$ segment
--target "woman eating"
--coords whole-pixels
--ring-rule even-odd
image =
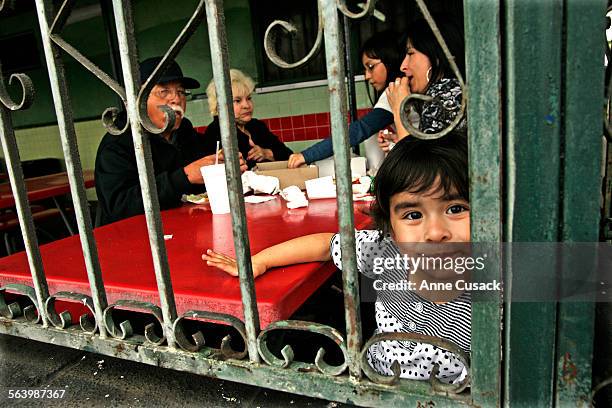
[[[423,132],[431,134],[441,132],[450,125],[461,111],[462,91],[461,86],[447,58],[425,19],[421,19],[410,25],[406,35],[406,54],[400,68],[405,76],[390,83],[386,91],[389,103],[393,112],[398,138],[403,138],[409,133],[402,124],[400,118],[400,104],[409,94],[424,94],[433,98],[430,102],[415,102],[415,107],[420,117],[418,129]],[[462,30],[451,20],[438,17],[436,21],[441,34],[454,58],[458,69],[461,75],[465,76],[464,51],[464,43]],[[466,122],[464,118],[454,130],[465,133]]]
[[[234,113],[237,130],[238,147],[241,154],[246,159],[248,168],[253,168],[258,162],[287,160],[293,152],[271,132],[263,122],[253,118],[253,102],[251,96],[255,87],[254,81],[249,77],[237,69],[230,69],[230,75],[231,81]],[[210,113],[213,117],[213,122],[209,124],[205,132],[204,138],[208,150],[215,150],[217,141],[221,141],[218,113],[218,105],[215,85],[212,79],[207,88],[207,92]]]

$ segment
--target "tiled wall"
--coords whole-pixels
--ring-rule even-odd
[[[285,143],[304,141],[309,141],[328,137],[331,133],[330,116],[329,112],[317,113],[261,119],[275,135],[276,135]],[[372,109],[358,109],[358,117],[362,116]],[[200,132],[204,132],[207,126],[200,126],[195,128]]]

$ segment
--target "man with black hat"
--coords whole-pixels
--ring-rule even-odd
[[[162,129],[166,118],[159,106],[166,105],[174,110],[176,117],[174,127],[159,135],[149,134],[153,164],[159,201],[161,210],[180,206],[181,195],[205,192],[200,167],[215,164],[215,153],[204,150],[203,136],[195,131],[190,121],[184,117],[186,106],[187,89],[199,88],[200,84],[197,80],[184,76],[178,64],[173,60],[151,92],[147,101],[147,113],[153,124]],[[102,225],[135,215],[144,213],[144,210],[131,131],[129,130],[117,137],[108,133],[103,137],[97,152],[95,167],[96,190],[100,208]],[[161,61],[161,56],[144,60],[140,65],[140,75],[142,83],[148,78]],[[240,158],[242,171],[247,170],[244,161]],[[223,162],[222,153],[218,161]]]

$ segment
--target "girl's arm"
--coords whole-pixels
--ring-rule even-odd
[[[333,233],[319,233],[300,237],[275,245],[265,249],[253,256],[251,260],[253,268],[253,273],[255,278],[264,273],[271,268],[295,264],[320,261],[319,262],[332,260],[329,248]],[[214,266],[224,271],[233,276],[238,276],[238,268],[235,258],[219,253],[209,249],[206,254],[202,254],[202,259],[207,262],[207,265]]]
[[[351,123],[348,130],[349,136],[349,142],[351,146],[355,146],[367,139],[380,130],[393,123],[394,118],[392,112],[381,108],[376,107],[362,118]],[[333,155],[333,143],[331,137],[327,138],[311,146],[300,153],[292,155],[293,159],[290,158],[289,168],[293,168],[305,163],[308,164],[324,159]]]

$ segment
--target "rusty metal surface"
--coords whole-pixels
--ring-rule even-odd
[[[400,366],[397,360],[390,366],[394,376],[386,376],[378,374],[369,364],[367,360],[367,353],[369,348],[374,344],[383,341],[409,341],[430,344],[437,347],[451,352],[460,360],[468,372],[464,380],[456,384],[446,384],[440,381],[436,376],[439,371],[439,367],[436,363],[432,369],[429,381],[431,385],[432,392],[442,392],[450,394],[458,394],[464,391],[471,384],[469,356],[456,345],[449,341],[436,337],[414,333],[389,332],[376,334],[366,342],[361,353],[361,361],[364,372],[371,381],[382,384],[389,385],[394,385],[399,381],[401,372]]]
[[[350,165],[350,155],[348,137],[346,96],[345,73],[343,53],[343,38],[340,32],[340,24],[336,2],[332,0],[319,0],[319,6],[322,11],[324,30],[328,84],[328,89],[330,100],[331,124],[338,207],[339,228],[342,252],[342,267],[346,329],[347,363],[350,375],[356,379],[361,378],[362,374],[359,356],[362,338],[360,315],[359,281],[356,259],[354,216],[352,194],[352,183]]]
[[[113,317],[113,311],[117,309],[139,312],[153,316],[158,323],[160,327],[164,327],[164,320],[161,309],[156,305],[150,303],[131,300],[120,300],[115,303],[108,306],[104,313],[104,324],[107,330],[114,338],[124,340],[134,337],[134,332],[132,324],[129,320],[123,320],[117,325]],[[146,342],[155,345],[162,345],[166,340],[165,335],[158,336],[155,332],[155,323],[148,323],[144,328],[144,335]],[[136,342],[139,339],[135,338]]]
[[[257,351],[256,340],[260,330],[260,325],[254,283],[244,201],[238,155],[239,154],[235,122],[233,112],[232,89],[229,74],[229,60],[222,1],[210,0],[205,3],[211,51],[213,73],[217,96],[221,139],[225,155],[225,168],[231,214],[234,245],[239,274],[249,357],[252,362],[260,362],[260,357]]]
[[[298,331],[306,331],[312,333],[316,333],[329,338],[338,345],[344,357],[344,362],[337,366],[333,366],[326,363],[324,359],[326,352],[324,348],[319,348],[315,357],[314,366],[317,370],[324,374],[335,376],[342,374],[346,370],[347,364],[347,352],[344,340],[341,334],[334,328],[317,323],[293,320],[281,321],[270,324],[258,337],[258,349],[260,354],[265,362],[270,365],[282,368],[289,368],[294,361],[294,351],[290,345],[285,345],[281,351],[283,356],[283,360],[278,359],[269,349],[267,345],[267,337],[273,331],[291,330]]]
[[[116,22],[122,68],[127,100],[127,115],[129,119],[133,141],[146,221],[154,268],[158,289],[161,311],[163,318],[162,326],[164,335],[170,347],[175,347],[174,335],[172,325],[177,316],[176,306],[163,234],[162,226],[150,145],[149,136],[141,124],[141,119],[140,78],[138,66],[131,1],[113,0],[114,17]],[[183,45],[174,43],[164,57],[162,64],[168,61],[169,56],[174,55]],[[159,68],[154,74],[159,74]],[[166,127],[170,125],[167,119]],[[168,117],[168,108],[165,115]]]
[[[74,323],[73,318],[69,311],[63,311],[57,314],[55,303],[57,299],[76,301],[77,303],[85,305],[90,311],[92,316],[95,316],[95,309],[91,297],[83,294],[71,292],[58,292],[48,298],[45,304],[45,307],[50,321],[56,328],[65,329],[69,327]],[[98,323],[94,318],[92,322],[86,313],[79,317],[79,323],[82,330],[89,334],[95,334],[98,329]]]
[[[187,320],[194,320],[219,322],[232,327],[239,333],[245,345],[245,349],[241,351],[233,350],[230,345],[231,339],[229,334],[222,339],[220,348],[213,354],[224,359],[232,359],[241,360],[248,354],[246,329],[244,323],[236,317],[230,315],[212,312],[202,311],[188,311],[177,319],[174,324],[174,329],[176,340],[180,347],[185,351],[198,352],[206,345],[205,334],[198,330],[191,335],[193,343],[187,338],[183,324]]]
[[[12,191],[15,198],[15,204],[30,269],[35,289],[36,299],[34,303],[44,326],[48,325],[47,315],[42,306],[49,295],[48,285],[46,280],[31,211],[28,201],[17,143],[12,125],[10,111],[24,110],[30,107],[34,99],[34,88],[31,80],[26,74],[12,74],[9,80],[9,86],[15,79],[19,82],[21,89],[21,101],[17,103],[12,100],[7,91],[1,63],[0,66],[0,136],[4,158]]]
[[[36,0],[36,7],[41,35],[55,109],[70,188],[88,278],[94,307],[96,321],[102,321],[103,311],[107,304],[106,295],[99,263],[97,248],[93,234],[93,228],[85,188],[83,176],[83,168],[79,154],[71,102],[68,90],[63,63],[58,49],[54,44],[51,37],[52,12],[53,6],[50,2],[42,0]],[[100,325],[98,329],[102,337],[106,337],[106,330]],[[57,18],[60,24],[68,16],[61,13]],[[72,2],[67,1],[63,4],[69,10]],[[40,307],[43,311],[47,309]]]
[[[395,387],[372,383],[366,379],[355,383],[348,375],[330,376],[308,369],[309,365],[294,362],[289,370],[265,364],[254,363],[247,360],[223,360],[210,358],[203,354],[144,343],[127,342],[109,337],[102,339],[97,335],[92,336],[80,331],[70,331],[53,328],[44,329],[38,324],[32,324],[0,318],[0,334],[8,334],[31,339],[98,353],[160,367],[189,372],[216,378],[231,380],[253,385],[352,404],[375,407],[406,406],[450,407],[469,406],[469,394],[450,395],[433,393],[429,384],[422,381],[401,380]]]

